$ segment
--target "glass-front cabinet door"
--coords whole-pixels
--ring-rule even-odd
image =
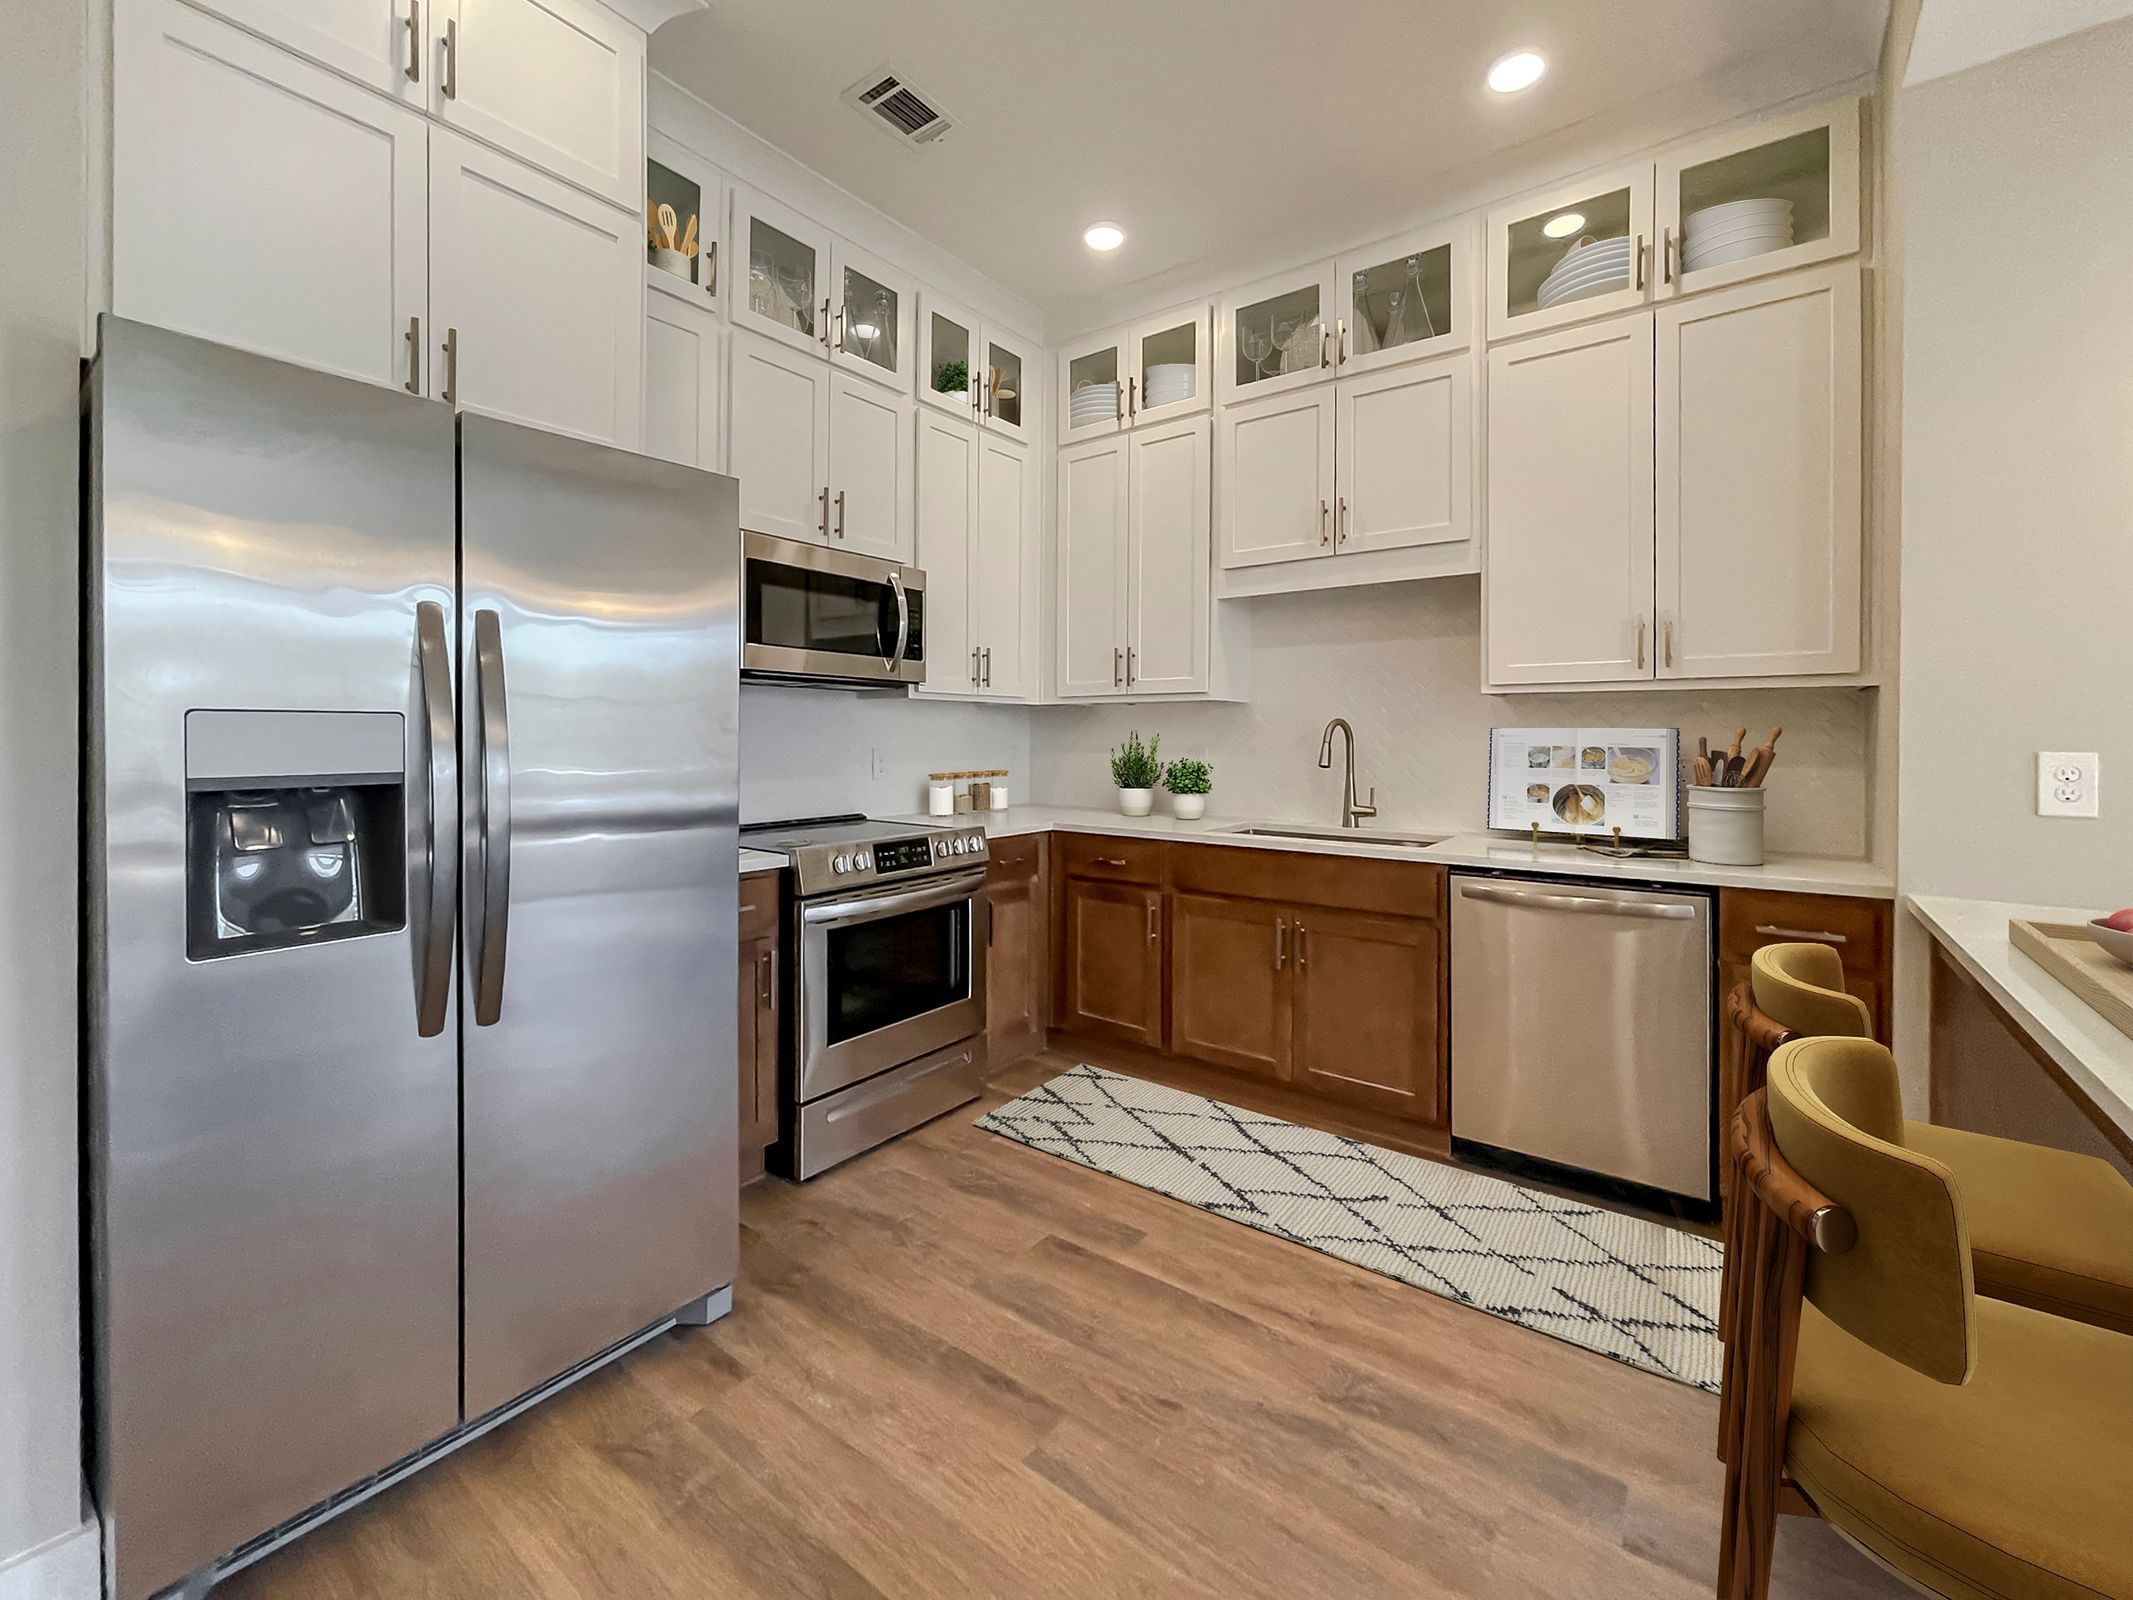
[[[1659,232],[1657,293],[1661,298],[1717,287],[1853,253],[1860,247],[1860,101],[1855,98],[1670,151],[1658,163],[1655,205]]]
[[[718,170],[667,137],[654,132],[647,137],[646,184],[647,283],[652,287],[699,304],[718,303],[724,283],[722,240],[727,209],[725,183]]]
[[[927,291],[920,294],[916,324],[918,349],[917,370],[917,397],[921,402],[971,421],[978,419],[977,379],[978,373],[979,324],[974,314]]]
[[[892,267],[839,238],[833,246],[833,305],[830,328],[830,348],[833,361],[853,371],[902,388],[910,368],[912,293],[908,284]]]
[[[1028,389],[1038,370],[1035,346],[988,328],[983,330],[984,369],[979,376],[980,413],[985,428],[1018,439],[1026,438],[1038,410]]]
[[[1227,294],[1218,311],[1216,360],[1218,385],[1224,401],[1247,399],[1313,383],[1332,376],[1336,360],[1334,347],[1337,298],[1334,287],[1334,263],[1328,261]]]
[[[1211,318],[1208,306],[1204,303],[1149,318],[1135,327],[1127,338],[1127,423],[1132,427],[1205,411],[1211,404],[1209,379],[1212,366],[1210,347]]]
[[[1335,328],[1336,362],[1343,373],[1359,372],[1463,348],[1471,343],[1474,219],[1470,217],[1405,235],[1341,258],[1334,275],[1341,297]]]
[[[1640,306],[1648,301],[1657,272],[1652,245],[1653,167],[1648,163],[1629,166],[1491,212],[1488,223],[1488,334],[1492,340],[1540,331]]]
[[[745,253],[745,290],[729,297],[735,323],[769,335],[793,347],[827,355],[832,311],[829,231],[763,194],[735,185],[733,192],[731,237],[736,254]]]
[[[1058,358],[1058,436],[1063,445],[1115,432],[1126,426],[1126,386],[1130,330],[1113,330],[1064,346]]]

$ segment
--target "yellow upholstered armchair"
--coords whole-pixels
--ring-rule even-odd
[[[1965,1195],[1942,1160],[1906,1146],[1894,1059],[1873,1041],[1819,1036],[1782,1045],[1768,1063],[1767,1087],[1744,1098],[1727,1133],[1734,1201],[1728,1210],[1720,1453],[1727,1466],[1717,1593],[1724,1600],[1766,1597],[1778,1513],[1818,1514],[1880,1560],[1931,1592],[1952,1597],[2133,1597],[2133,1337],[1975,1294]]]

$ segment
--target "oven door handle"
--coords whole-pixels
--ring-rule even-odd
[[[911,888],[861,894],[831,901],[802,906],[801,921],[808,927],[831,927],[950,904],[983,892],[986,873],[979,869]]]

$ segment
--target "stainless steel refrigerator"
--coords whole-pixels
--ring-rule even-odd
[[[95,1473],[114,1600],[130,1600],[260,1548],[537,1398],[557,1380],[675,1320],[712,1316],[736,1269],[737,501],[734,481],[452,410],[447,406],[106,317],[92,378],[85,506],[85,797],[86,1121]]]

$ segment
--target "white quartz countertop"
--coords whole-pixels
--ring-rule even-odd
[[[1889,899],[1895,894],[1891,873],[1871,862],[1844,858],[1774,855],[1761,867],[1729,867],[1679,859],[1640,857],[1618,860],[1554,842],[1537,846],[1510,837],[1446,831],[1442,842],[1422,848],[1360,829],[1341,839],[1275,837],[1237,834],[1235,828],[1283,826],[1229,817],[1187,822],[1163,814],[1137,819],[1100,809],[1022,805],[1003,812],[968,813],[946,818],[911,816],[893,819],[936,828],[983,827],[992,838],[1056,831],[1167,838],[1238,847],[1310,853],[1630,881],[1820,893]]]
[[[2121,1130],[2133,1135],[2133,1041],[2028,956],[2012,946],[2008,930],[2011,919],[2068,923],[2086,922],[2099,911],[1936,896],[1908,896],[1906,906],[1956,962],[1980,984]]]
[[[744,847],[739,850],[739,872],[744,875],[753,872],[767,870],[780,870],[788,865],[788,859],[783,853]]]

